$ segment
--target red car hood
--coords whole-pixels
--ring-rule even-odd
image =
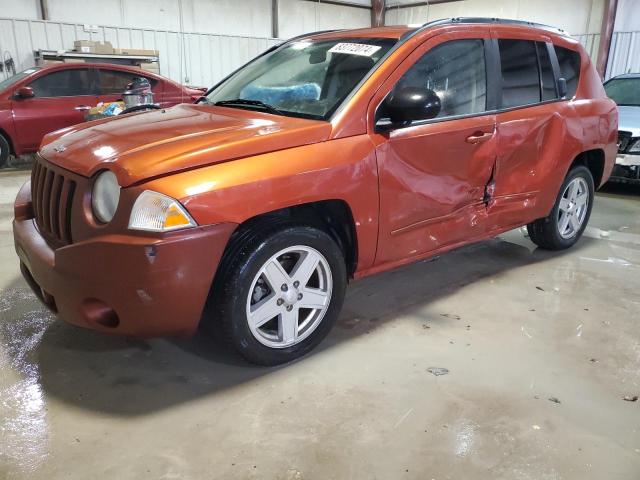
[[[100,170],[109,168],[116,174],[121,186],[126,186],[151,178],[179,171],[245,157],[323,141],[329,137],[332,125],[328,122],[273,115],[248,110],[189,104],[183,104],[169,109],[128,115],[79,125],[55,132],[46,136],[41,147],[40,154],[49,161],[63,168],[88,177]]]

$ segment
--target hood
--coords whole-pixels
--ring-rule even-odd
[[[640,137],[640,107],[632,106],[618,106],[619,120],[619,131],[626,131],[631,133],[632,137]]]
[[[45,159],[63,168],[88,177],[100,170],[108,168],[115,172],[121,186],[125,187],[143,180],[175,172],[250,156],[325,141],[329,136],[332,126],[328,122],[287,117],[240,109],[190,104],[183,104],[169,109],[128,115],[83,124],[55,132],[45,137],[40,152]]]

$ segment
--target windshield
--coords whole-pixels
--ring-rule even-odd
[[[397,41],[393,39],[351,38],[317,41],[303,40],[287,44],[259,58],[242,69],[204,98],[204,102],[212,104],[220,104],[231,107],[257,109],[277,114],[320,119],[327,119],[365,76],[382,58]]]
[[[40,69],[39,67],[35,67],[20,72],[0,82],[0,91],[2,91],[9,87],[13,85],[24,78]]]
[[[620,106],[640,106],[640,77],[638,78],[627,78],[613,79],[606,83],[605,88],[607,95]]]

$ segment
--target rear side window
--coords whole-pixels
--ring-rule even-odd
[[[104,95],[116,94],[118,95],[123,93],[127,85],[137,78],[146,78],[148,79],[153,90],[157,82],[153,79],[135,73],[113,70],[99,69],[99,94]]]
[[[559,64],[561,77],[565,78],[567,85],[567,98],[571,98],[575,96],[578,86],[581,62],[580,61],[580,55],[578,52],[558,46],[554,46]]]
[[[544,42],[536,42],[536,46],[538,51],[538,56],[540,67],[540,76],[542,84],[542,101],[552,100],[557,98],[555,80],[547,46]]]
[[[431,89],[437,94],[441,101],[441,110],[437,118],[480,113],[486,111],[486,72],[483,40],[476,39],[468,40],[455,40],[438,45],[421,57],[403,76],[398,82],[395,88],[416,87]]]
[[[70,69],[53,72],[37,79],[29,85],[33,90],[36,97],[65,97],[93,95],[92,80],[92,76],[89,69]]]
[[[501,68],[503,81],[502,90],[502,108],[508,108],[538,103],[540,99],[540,80],[535,42],[524,40],[499,39],[499,48],[501,60]]]

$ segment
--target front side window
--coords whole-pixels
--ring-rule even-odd
[[[580,71],[580,54],[576,51],[557,46],[555,46],[555,50],[560,68],[560,76],[566,79],[567,87],[567,98],[571,98],[575,96],[578,86]]]
[[[441,109],[437,118],[474,114],[486,111],[487,89],[484,44],[482,39],[469,39],[452,41],[441,44],[430,50],[413,65],[396,84],[395,88],[417,87],[432,90],[440,97]]]
[[[613,100],[618,106],[633,106],[640,107],[640,77],[635,78],[618,78],[608,81],[605,85],[605,89],[607,96]]]
[[[91,77],[91,73],[89,69],[71,69],[56,71],[48,74],[35,80],[29,85],[33,90],[36,97],[66,97],[92,95],[93,93]]]
[[[508,108],[534,104],[540,102],[540,82],[536,46],[534,41],[506,39],[498,40],[501,63],[502,80],[502,108]]]
[[[322,119],[327,119],[375,65],[379,62],[397,41],[392,39],[358,38],[319,40],[320,41],[305,40],[289,43],[259,58],[243,68],[220,86],[208,94],[202,101],[206,103],[222,105],[237,108],[262,109],[276,114]]]
[[[153,79],[148,78],[136,73],[103,69],[99,69],[99,77],[98,90],[101,95],[122,94],[125,90],[127,85],[138,78],[147,78],[154,89],[157,82]]]

